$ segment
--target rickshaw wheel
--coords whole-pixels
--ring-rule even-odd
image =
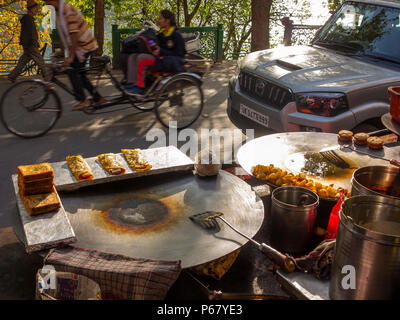
[[[155,110],[157,118],[165,127],[170,128],[183,129],[193,124],[199,117],[203,109],[204,99],[200,81],[193,77],[187,76],[178,76],[171,78],[162,88],[158,94],[155,103]]]

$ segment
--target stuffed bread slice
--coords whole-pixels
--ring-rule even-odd
[[[85,180],[91,180],[94,178],[93,173],[92,173],[90,168],[82,156],[78,155],[79,156],[68,156],[66,157],[66,161],[72,173],[76,179],[76,180],[80,181]]]
[[[121,149],[121,151],[132,170],[140,172],[141,171],[146,171],[151,169],[153,167],[147,161],[144,157],[140,149]]]
[[[109,174],[114,175],[124,174],[125,170],[122,166],[117,159],[116,155],[112,153],[108,153],[106,154],[102,154],[97,156],[98,161]]]

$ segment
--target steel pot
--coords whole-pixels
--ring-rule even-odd
[[[319,196],[306,188],[290,186],[291,187],[281,187],[274,190],[271,196],[271,244],[276,248],[282,251],[290,253],[304,253],[307,248],[312,235],[317,214],[316,209],[319,203]],[[302,198],[307,200],[302,202]]]
[[[352,196],[363,195],[371,195],[382,196],[393,199],[400,199],[394,196],[381,193],[373,190],[375,186],[376,187],[388,190],[388,188],[392,190],[393,194],[396,193],[400,194],[400,168],[385,166],[368,166],[357,169],[353,174],[351,181],[352,189],[351,194]]]
[[[336,242],[334,261],[332,267],[329,292],[331,299],[400,299],[400,199],[389,199],[385,196],[358,196],[345,200],[340,211],[340,220]]]

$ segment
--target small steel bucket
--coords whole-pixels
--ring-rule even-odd
[[[308,249],[308,245],[313,233],[314,226],[316,219],[316,208],[319,203],[319,198],[317,194],[305,188],[297,187],[281,187],[274,190],[271,197],[271,244],[281,251],[289,253],[303,253]]]
[[[335,254],[331,272],[330,287],[329,291],[331,299],[359,300],[370,299],[400,299],[400,200],[379,196],[367,195],[369,196],[358,196],[345,200],[340,211],[340,221],[336,241]]]

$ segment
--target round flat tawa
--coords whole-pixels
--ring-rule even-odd
[[[195,266],[214,260],[232,252],[245,244],[247,240],[219,221],[220,230],[208,231],[188,219],[192,215],[207,211],[221,211],[225,218],[242,232],[253,237],[261,227],[264,216],[264,210],[262,202],[245,182],[233,175],[220,170],[218,177],[206,178],[199,178],[190,173],[170,176],[158,176],[135,179],[85,188],[71,193],[59,193],[77,239],[75,246],[139,258],[168,261],[180,260],[183,268]]]
[[[289,133],[281,133],[264,136],[250,141],[241,147],[238,152],[237,157],[239,164],[251,175],[251,168],[257,164],[266,165],[272,164],[284,170],[290,171],[296,174],[303,171],[304,163],[304,154],[308,152],[317,152],[334,149],[351,167],[351,169],[346,169],[340,174],[327,177],[308,176],[316,181],[326,185],[334,184],[335,188],[340,187],[350,190],[352,174],[356,168],[367,166],[376,165],[391,166],[389,162],[374,157],[380,156],[389,159],[399,159],[399,153],[385,147],[381,150],[372,150],[365,146],[357,146],[350,142],[351,147],[361,151],[369,153],[370,155],[361,154],[346,148],[338,142],[337,134],[308,132],[291,132]]]
[[[387,129],[400,136],[400,124],[393,120],[391,115],[390,113],[386,113],[388,114],[384,114],[381,118],[381,121],[382,123]]]

